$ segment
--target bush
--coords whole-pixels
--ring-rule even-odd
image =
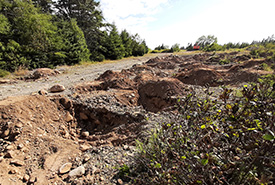
[[[0,77],[4,77],[9,75],[10,73],[8,71],[0,69]]]
[[[136,164],[132,171],[136,173],[132,180],[138,184],[275,184],[275,147],[274,143],[275,135],[275,106],[274,102],[275,94],[275,75],[271,75],[263,78],[259,79],[259,83],[243,87],[241,97],[235,97],[232,90],[225,88],[219,100],[211,100],[210,98],[200,99],[193,93],[178,101],[178,111],[181,112],[184,121],[176,121],[172,123],[161,124],[144,142],[136,142],[140,153],[136,157]]]
[[[173,52],[179,52],[180,50],[179,44],[175,44],[171,47],[170,51]]]

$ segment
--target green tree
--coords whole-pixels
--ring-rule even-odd
[[[59,48],[60,51],[55,52],[53,57],[57,60],[57,65],[64,64],[68,64],[70,65],[75,64],[81,61],[88,61],[90,56],[90,53],[87,46],[84,35],[81,29],[79,28],[75,19],[71,19],[70,21],[59,21],[59,23],[57,23],[59,28],[59,32],[58,32],[62,40],[63,45],[61,45],[61,48]]]
[[[93,0],[57,0],[55,7],[57,10],[57,15],[62,18],[66,20],[71,20],[69,19],[75,18],[79,27],[81,28],[84,34],[88,48],[92,54],[91,57],[92,60],[97,60],[100,54],[100,50],[101,50],[104,35],[101,29],[107,25],[103,23],[104,18],[102,12],[99,7],[100,5],[101,4],[97,1]]]
[[[0,34],[2,35],[4,35],[8,34],[8,33],[10,29],[10,23],[9,23],[7,18],[2,14],[0,14]],[[2,38],[1,36],[0,38]]]
[[[179,46],[181,45],[177,44],[175,44],[171,47],[170,51],[173,52],[179,52],[180,51],[180,47]]]
[[[133,56],[132,55],[133,50],[132,46],[132,42],[133,42],[131,35],[125,30],[123,30],[120,34],[121,39],[125,49],[125,57]]]
[[[124,48],[122,40],[115,25],[112,25],[111,27],[111,31],[108,33],[109,32],[105,31],[105,37],[103,47],[104,49],[102,50],[106,58],[114,60],[123,58],[125,54],[125,48]]]
[[[11,71],[16,70],[19,66],[29,68],[48,67],[52,67],[63,64],[74,64],[83,60],[88,60],[89,54],[83,32],[81,30],[77,25],[77,21],[73,20],[64,21],[60,20],[55,22],[52,15],[43,13],[30,1],[25,0],[5,1],[1,0],[0,3],[1,6],[0,13],[2,21],[1,24],[1,33],[0,64],[0,68]],[[10,29],[8,33],[2,37],[6,29]]]
[[[54,3],[55,5],[54,1],[50,0],[32,0],[34,4],[36,7],[41,9],[44,13],[48,13],[52,14],[54,11],[53,6],[54,8]]]
[[[209,46],[214,43],[217,43],[217,37],[213,36],[215,35],[210,35],[206,36],[204,35],[200,37],[199,37],[196,42],[202,49],[208,46]]]

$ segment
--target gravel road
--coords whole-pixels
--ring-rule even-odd
[[[168,54],[151,54],[142,57],[138,57],[120,60],[109,63],[99,63],[91,65],[86,65],[64,68],[60,67],[56,69],[61,70],[59,71],[65,70],[66,72],[56,76],[52,76],[47,79],[42,79],[34,81],[29,82],[21,80],[19,80],[15,83],[9,84],[0,84],[0,100],[1,100],[10,96],[28,95],[34,92],[37,92],[42,89],[46,90],[56,84],[64,85],[66,89],[62,94],[71,94],[70,88],[76,84],[81,83],[87,81],[91,81],[97,78],[101,74],[107,70],[113,70],[115,71],[129,68],[135,64],[140,64],[147,61],[151,58],[154,58],[158,56],[164,56]]]

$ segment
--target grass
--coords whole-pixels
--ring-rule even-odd
[[[8,72],[8,71],[0,69],[0,77],[2,78],[7,76],[11,74]]]
[[[25,76],[29,73],[29,70],[23,67],[19,66],[19,67],[14,73],[13,71],[13,75],[18,76],[16,77]]]

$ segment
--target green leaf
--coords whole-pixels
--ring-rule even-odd
[[[154,167],[157,168],[161,168],[161,164],[159,163],[157,163],[157,165],[156,163]]]
[[[269,141],[271,141],[275,139],[275,137],[273,135],[269,134],[265,134],[264,136],[263,134],[263,139]]]
[[[201,129],[205,129],[206,127],[206,125],[202,125],[201,128]]]
[[[202,159],[201,162],[203,166],[204,164],[204,166],[208,164],[208,159]]]

